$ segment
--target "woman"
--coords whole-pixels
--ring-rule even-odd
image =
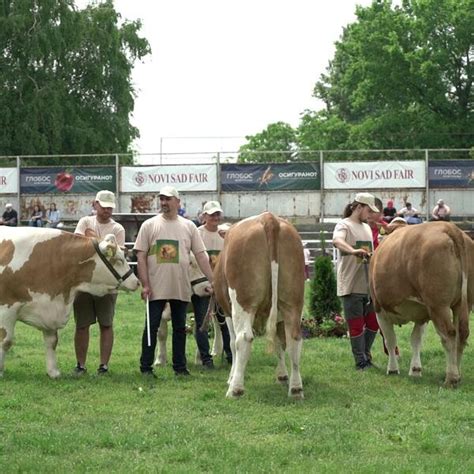
[[[43,223],[42,221],[43,219],[43,214],[40,207],[38,205],[34,205],[32,214],[29,220],[29,226],[42,227]]]
[[[55,203],[51,203],[49,209],[46,214],[46,222],[48,227],[56,228],[58,225],[60,221],[60,212],[57,208]]]

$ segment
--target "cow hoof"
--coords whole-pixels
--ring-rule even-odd
[[[416,377],[421,377],[422,375],[422,368],[420,367],[412,367],[409,372],[409,376]]]
[[[400,371],[398,370],[387,370],[387,375],[400,375]]]
[[[288,375],[282,375],[277,377],[277,381],[282,384],[287,384],[289,379]]]
[[[59,370],[54,370],[56,371],[50,371],[48,372],[48,376],[52,379],[58,379],[60,376],[61,375]]]
[[[226,397],[232,399],[239,399],[244,393],[244,389],[229,389],[227,392]]]
[[[458,379],[450,379],[445,380],[444,385],[445,388],[455,389],[458,388],[458,387],[460,383],[460,378],[456,378]]]
[[[291,388],[290,391],[289,396],[294,400],[302,400],[304,399],[304,395],[303,388],[301,387],[293,387],[295,388]]]

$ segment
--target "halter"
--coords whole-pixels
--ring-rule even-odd
[[[98,241],[95,239],[93,239],[93,244],[96,251],[100,258],[116,279],[118,283],[117,288],[118,289],[121,285],[128,277],[134,273],[132,268],[128,269],[130,270],[122,276],[118,273],[105,256],[100,250]]]

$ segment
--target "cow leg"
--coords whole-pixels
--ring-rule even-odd
[[[229,293],[232,307],[232,320],[235,333],[235,357],[233,360],[231,381],[226,396],[229,398],[237,398],[244,394],[244,377],[246,366],[250,357],[251,345],[254,337],[252,328],[255,315],[247,312],[240,306],[237,300],[235,290],[229,289]]]
[[[274,343],[275,348],[275,352],[277,356],[278,360],[276,371],[276,377],[278,382],[286,384],[289,380],[288,373],[286,365],[285,356],[285,328],[282,322],[277,324],[277,332]]]
[[[469,317],[470,313],[469,309],[472,305],[468,303],[466,306],[467,301],[463,300],[460,304],[453,309],[453,315],[459,315],[458,324],[457,322],[458,332],[458,351],[457,358],[459,375],[461,373],[460,369],[463,352],[466,345],[469,334]]]
[[[409,376],[421,377],[422,373],[421,354],[422,343],[425,330],[427,326],[427,323],[422,324],[416,323],[415,322],[411,337],[412,358],[411,360],[409,372]]]
[[[154,362],[154,366],[159,366],[164,367],[167,363],[167,350],[166,345],[168,334],[168,323],[171,318],[171,314],[169,304],[166,304],[165,308],[163,311],[161,320],[160,325],[157,332],[157,347],[158,353],[156,357]]]
[[[430,307],[429,309],[430,317],[440,337],[441,341],[446,353],[446,376],[444,384],[447,387],[456,387],[460,380],[460,375],[458,365],[458,359],[459,341],[458,332],[451,321],[451,309],[447,307],[436,308]],[[454,315],[455,322],[458,316]]]
[[[287,324],[285,324],[287,350],[291,363],[290,379],[288,396],[296,400],[302,400],[304,397],[302,381],[300,371],[300,362],[302,346],[303,341],[301,335],[300,330],[296,331],[295,328]]]
[[[388,352],[388,356],[387,375],[400,374],[397,355],[396,354],[397,341],[396,336],[394,329],[393,324],[387,321],[385,317],[383,312],[377,315],[377,319],[380,327],[384,335],[385,343],[387,347]]]
[[[59,377],[60,373],[57,366],[56,349],[58,341],[58,332],[50,330],[43,330],[43,336],[45,345],[46,353],[46,365],[47,373],[50,378],[55,379]]]
[[[14,332],[16,320],[16,313],[0,310],[0,377],[3,377],[5,355],[6,353],[14,343]]]
[[[226,317],[226,324],[228,329],[230,340],[230,346],[232,354],[232,361],[236,361],[236,355],[235,342],[236,338],[233,323],[232,318]],[[230,385],[233,376],[234,370],[234,363],[232,363],[231,368],[227,382],[228,385]]]

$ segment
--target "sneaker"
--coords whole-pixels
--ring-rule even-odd
[[[368,361],[364,361],[356,364],[355,368],[359,371],[365,370],[369,368],[370,368],[369,362]]]
[[[73,371],[73,375],[76,377],[80,377],[86,373],[87,371],[86,367],[80,365],[80,363],[77,363],[77,364]]]
[[[183,370],[175,371],[175,375],[178,376],[189,376],[191,375],[189,371],[186,369],[181,369]]]
[[[104,364],[100,364],[98,369],[97,370],[98,375],[103,375],[108,373],[108,366]]]

